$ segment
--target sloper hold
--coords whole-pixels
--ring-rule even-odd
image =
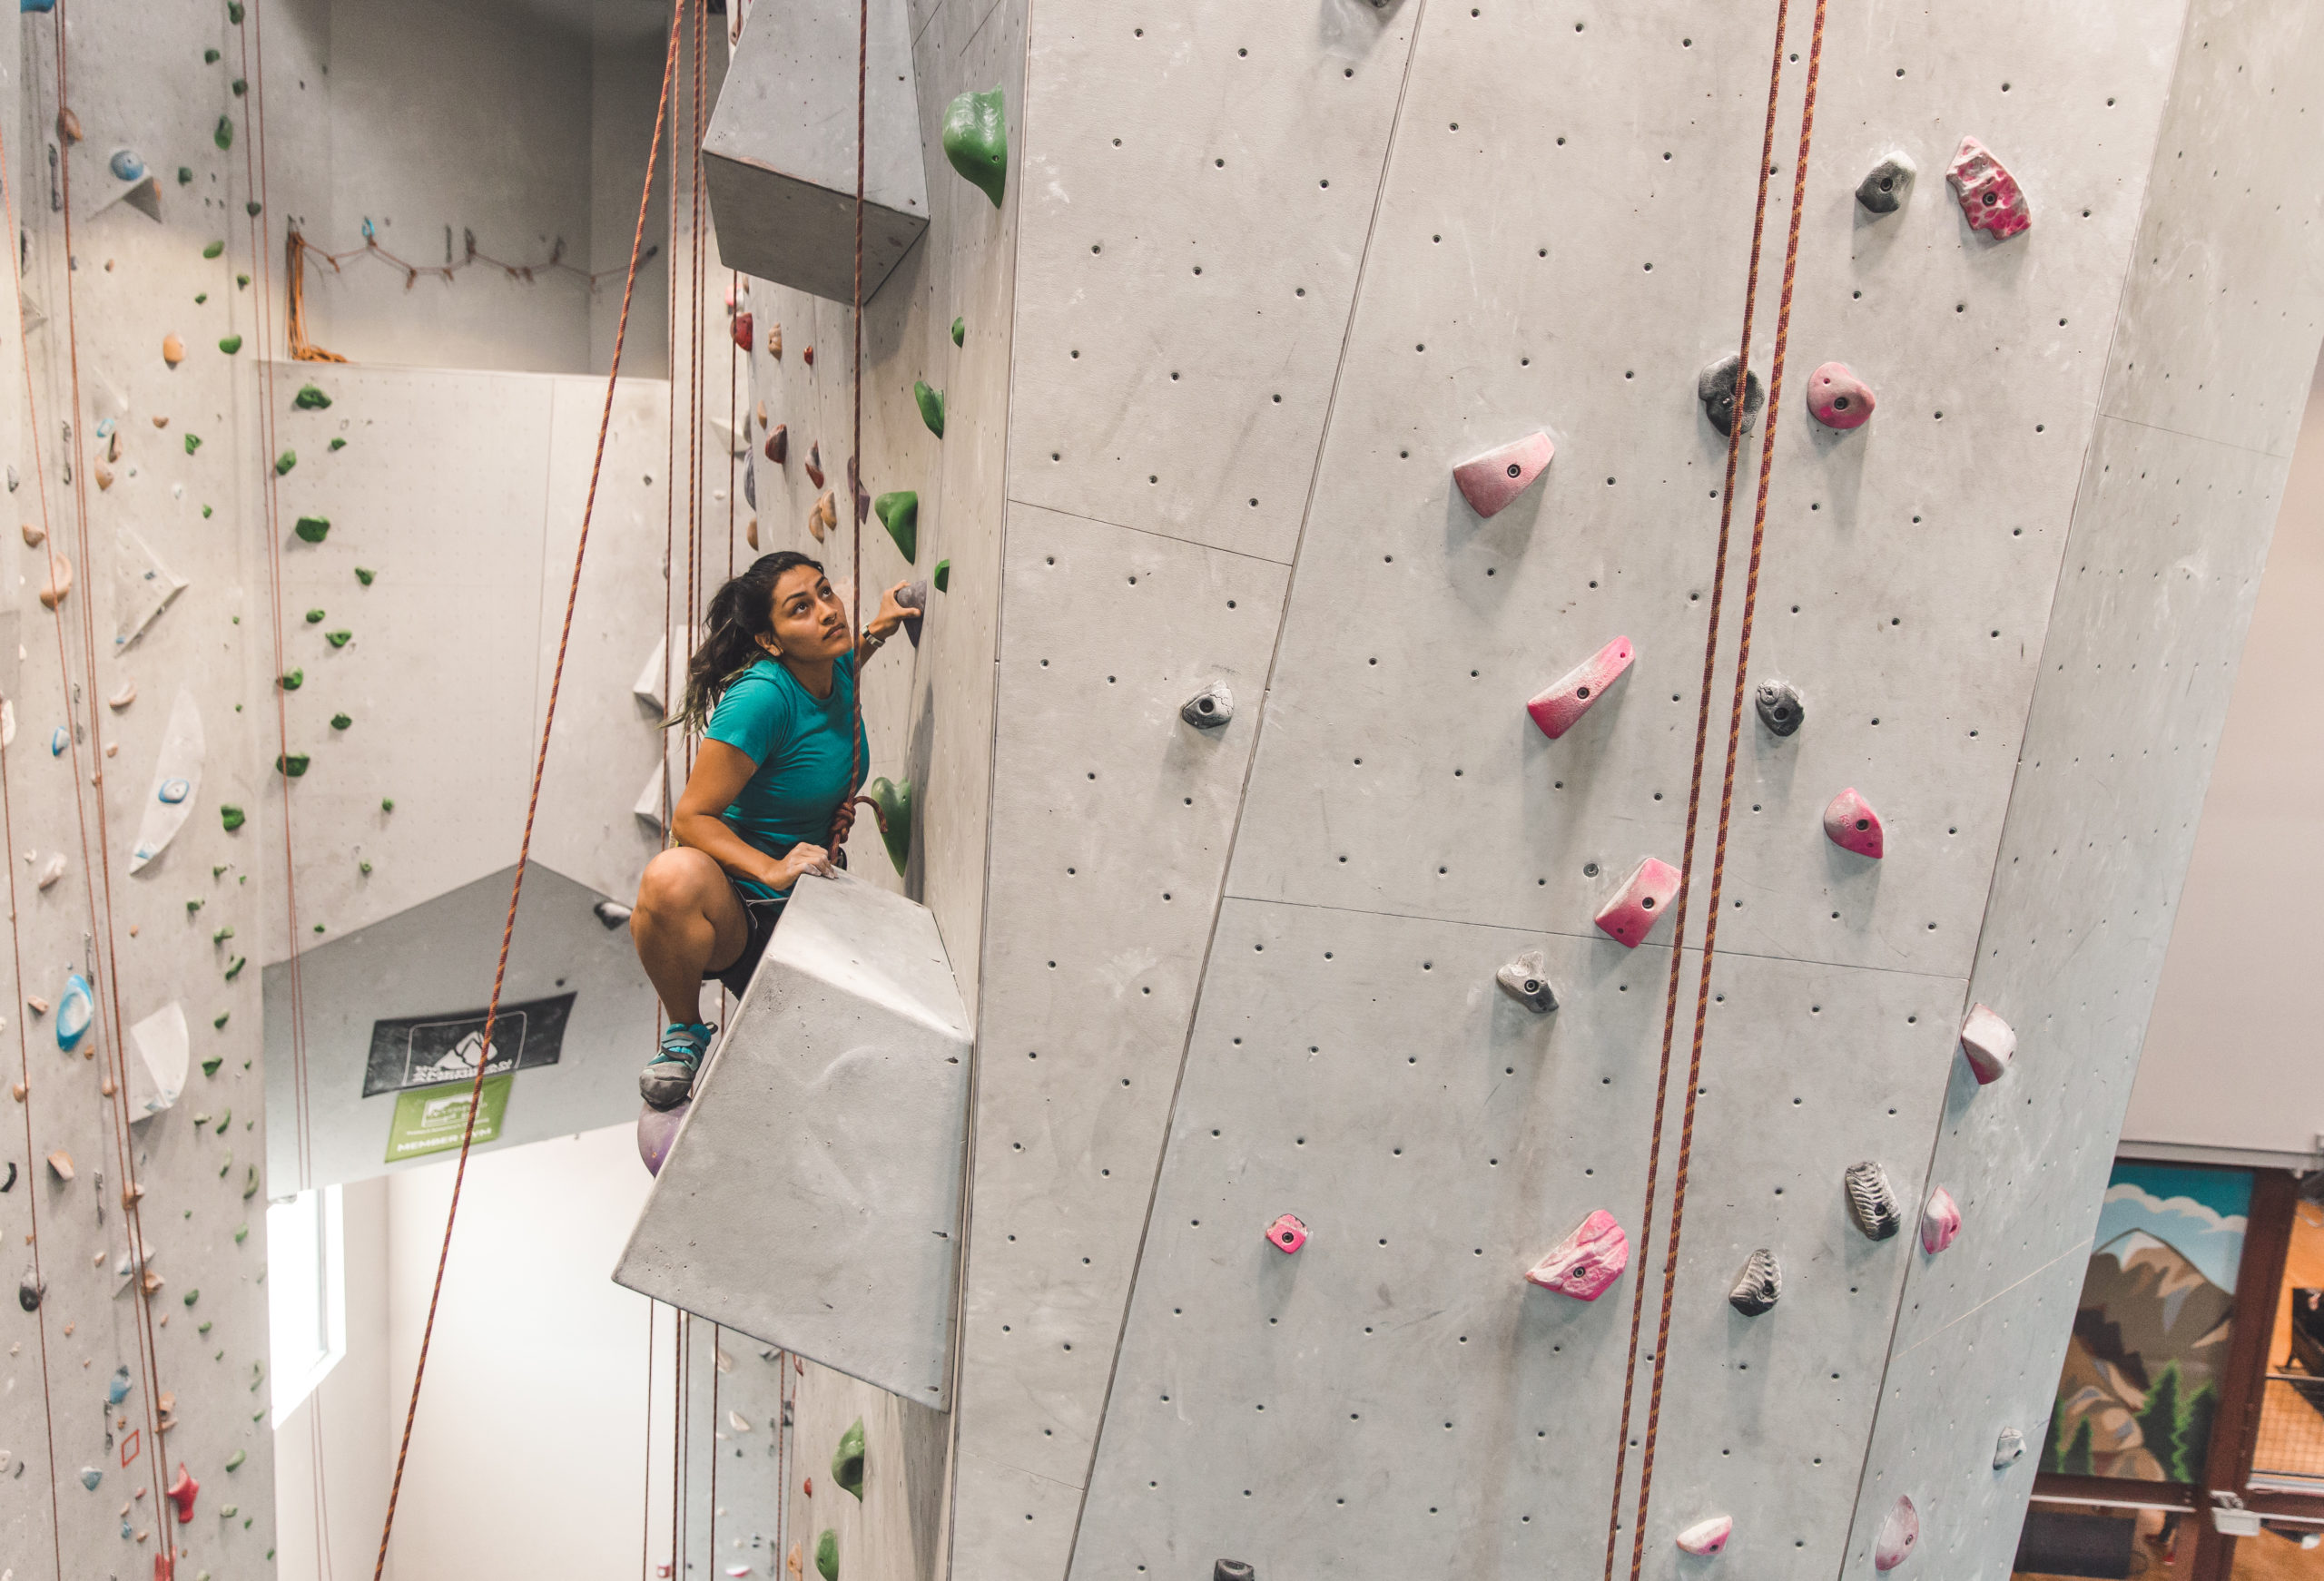
[[[917,525],[917,494],[913,491],[899,491],[879,496],[873,502],[873,508],[907,563],[916,563]]]
[[[1233,717],[1235,703],[1232,690],[1221,682],[1214,682],[1187,700],[1178,712],[1183,722],[1200,729],[1215,729],[1224,727]]]
[[[1870,169],[1856,189],[1856,201],[1870,213],[1884,214],[1896,211],[1907,201],[1917,172],[1916,164],[1903,151],[1892,151]]]
[[[1545,952],[1538,948],[1522,953],[1501,967],[1496,975],[1497,983],[1510,997],[1536,1014],[1554,1011],[1559,1005],[1547,974]]]
[[[55,1036],[60,1048],[70,1051],[75,1048],[91,1026],[94,1012],[93,994],[89,983],[78,972],[68,974],[67,987],[59,1000],[54,1028]]]
[[[642,1105],[636,1126],[636,1140],[640,1156],[650,1175],[658,1175],[684,1119],[690,1108],[690,1103],[682,1102],[667,1111],[656,1110],[649,1105]]]
[[[1900,1495],[1885,1517],[1875,1543],[1874,1560],[1876,1569],[1884,1572],[1898,1567],[1910,1554],[1919,1537],[1919,1521],[1916,1509],[1909,1497]]]
[[[895,596],[899,606],[906,612],[902,626],[912,646],[916,649],[920,644],[922,623],[929,594],[928,582],[923,579],[914,581],[899,589]]]
[[[328,409],[332,404],[331,398],[315,384],[310,382],[302,386],[294,397],[293,405],[296,409],[306,410]]]
[[[1520,440],[1500,447],[1454,467],[1454,481],[1464,497],[1479,516],[1490,518],[1502,510],[1545,470],[1554,457],[1554,446],[1546,434],[1537,432]]]
[[[1758,686],[1755,692],[1755,708],[1762,723],[1772,734],[1780,738],[1794,734],[1804,722],[1804,701],[1792,683],[1778,678],[1772,678]]]
[[[1747,1259],[1728,1295],[1729,1305],[1745,1316],[1758,1316],[1772,1309],[1781,1298],[1782,1278],[1779,1261],[1770,1248],[1755,1249]]]
[[[1733,436],[1736,372],[1740,365],[1738,354],[1729,353],[1706,365],[1699,374],[1697,393],[1708,420],[1724,437]],[[1757,418],[1764,404],[1764,388],[1755,372],[1746,374],[1742,432],[1747,436],[1755,431]]]
[[[44,1286],[36,1279],[34,1269],[27,1267],[20,1281],[19,1292],[20,1306],[24,1311],[30,1313],[37,1311],[44,1294]]]
[[[863,1419],[860,1416],[842,1436],[832,1458],[831,1469],[833,1481],[862,1502],[865,1460],[865,1430]]]
[[[1586,1301],[1594,1301],[1626,1270],[1630,1251],[1626,1234],[1610,1212],[1595,1210],[1524,1276],[1526,1282]]]
[[[1688,1554],[1699,1556],[1715,1556],[1722,1551],[1732,1533],[1733,1519],[1726,1515],[1718,1515],[1694,1524],[1679,1533],[1675,1538],[1676,1546]]]
[[[315,516],[302,516],[296,520],[293,530],[299,538],[309,544],[320,544],[328,535],[331,525],[328,518]]]
[[[1600,698],[1609,686],[1629,668],[1634,658],[1634,649],[1629,638],[1618,636],[1527,703],[1528,712],[1544,735],[1553,740],[1560,738]]]
[[[1987,231],[1996,241],[2010,238],[2031,227],[2030,203],[2016,180],[1974,136],[1965,136],[1947,171],[1947,180],[1958,200],[1965,218],[1972,229]]]
[[[1965,1020],[1959,1037],[1961,1050],[1981,1086],[1999,1080],[2013,1060],[2016,1046],[2016,1036],[2010,1025],[1982,1002],[1974,1004]]]
[[[1852,786],[1840,791],[1825,809],[1822,824],[1828,840],[1834,844],[1860,856],[1876,859],[1883,857],[1885,845],[1883,826],[1876,811]]]
[[[2004,1426],[1998,1434],[1992,1459],[1993,1469],[2004,1469],[2016,1463],[2025,1453],[2025,1439],[2021,1430],[2013,1426]]]
[[[997,209],[1002,203],[1006,182],[1008,152],[1003,92],[999,85],[984,93],[965,92],[951,101],[946,111],[941,139],[947,160],[958,173],[982,191]]]
[[[114,566],[116,620],[115,643],[117,652],[134,644],[189,584],[169,568],[138,534],[125,527],[117,531]]]
[[[1267,1242],[1279,1252],[1287,1255],[1298,1252],[1308,1239],[1308,1231],[1303,1221],[1289,1213],[1284,1213],[1272,1223],[1264,1233]]]
[[[1651,857],[1642,859],[1620,889],[1596,914],[1595,926],[1626,948],[1636,948],[1645,938],[1679,893],[1680,879],[1679,869]]]
[[[1941,1184],[1933,1190],[1923,1210],[1919,1226],[1919,1236],[1924,1251],[1933,1256],[1945,1250],[1958,1235],[1962,1227],[1962,1217],[1956,1203]]]
[[[823,1581],[839,1581],[840,1568],[837,1539],[834,1530],[826,1527],[818,1537],[815,1553],[815,1566]]]
[[[925,425],[934,436],[941,439],[945,431],[945,403],[942,392],[933,388],[923,380],[915,382],[914,392],[915,399]]]
[[[172,1106],[184,1089],[190,1064],[190,1033],[182,1006],[174,1000],[130,1026],[129,1041],[137,1056],[129,1065],[130,1118],[134,1121],[149,1118]]]
[[[1809,376],[1807,398],[1811,414],[1822,425],[1842,432],[1858,427],[1869,419],[1877,405],[1873,390],[1845,364],[1835,361],[1821,365]]]
[[[1252,1564],[1238,1560],[1221,1558],[1215,1562],[1212,1581],[1256,1581],[1256,1572]]]
[[[908,780],[896,783],[883,777],[873,780],[866,789],[880,814],[880,834],[898,874],[904,874],[910,859],[912,837],[912,782]]]
[[[1877,1242],[1890,1239],[1902,1228],[1902,1213],[1885,1172],[1876,1161],[1864,1160],[1848,1167],[1844,1175],[1844,1189],[1849,1212],[1859,1231],[1868,1239]]]

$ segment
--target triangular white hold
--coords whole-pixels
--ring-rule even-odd
[[[130,1290],[133,1278],[149,1268],[156,1253],[150,1242],[143,1238],[133,1221],[124,1224],[125,1240],[116,1243],[111,1258],[112,1270],[115,1280],[114,1299]]]
[[[136,1057],[129,1061],[130,1118],[133,1122],[158,1115],[174,1105],[184,1088],[190,1060],[190,1034],[181,1004],[173,1001],[130,1027],[130,1048]]]
[[[747,422],[739,427],[721,417],[710,417],[707,420],[711,431],[724,447],[729,455],[738,457],[747,453],[751,444]]]
[[[189,583],[168,568],[137,534],[123,527],[117,535],[115,604],[117,608],[116,650],[124,649],[137,641]]]
[[[117,203],[133,208],[157,221],[161,220],[161,191],[157,178],[149,172],[133,182],[113,182],[114,189],[95,211],[101,212]]]
[[[658,835],[665,831],[663,818],[663,801],[665,781],[665,769],[658,764],[647,780],[633,809],[635,817]]]
[[[182,687],[176,695],[160,750],[154,777],[148,793],[130,864],[131,873],[139,872],[164,850],[183,826],[195,805],[206,755],[201,714],[191,691]]]
[[[658,714],[666,715],[669,707],[665,684],[665,666],[670,666],[666,679],[683,684],[687,660],[682,656],[673,663],[669,654],[669,639],[666,633],[657,643],[633,685],[633,692],[639,699],[651,704]],[[691,629],[688,641],[689,653],[699,643],[701,633],[699,626]]]

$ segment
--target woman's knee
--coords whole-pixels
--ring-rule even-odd
[[[714,862],[701,852],[684,848],[672,848],[657,854],[647,864],[641,878],[635,909],[662,917],[690,912],[700,914],[713,893],[713,887],[724,881]]]

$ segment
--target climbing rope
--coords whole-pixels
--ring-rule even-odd
[[[852,587],[851,636],[861,654],[862,579],[862,528],[870,500],[862,478],[862,380],[867,98],[869,0],[859,0],[859,68],[857,88],[857,142],[852,330],[851,392],[852,407],[851,454],[847,470],[851,493]],[[834,864],[845,867],[844,847],[860,804],[872,807],[877,827],[886,835],[886,815],[875,800],[854,793],[863,773],[862,678],[861,657],[853,664],[850,775],[845,794],[834,812],[829,846]]]
[[[311,248],[295,224],[288,229],[286,238],[286,338],[290,357],[295,360],[344,363],[348,358],[316,346],[307,333],[305,306],[305,273],[308,253],[314,252],[338,272],[338,259]]]
[[[1721,788],[1679,1148],[1673,1173],[1671,1208],[1633,1533],[1630,1576],[1636,1581],[1642,1571],[1646,1519],[1657,1448],[1680,1241],[1700,1078],[1742,718],[1780,411],[1827,1],[1816,0],[1806,78],[1781,289],[1777,317],[1744,602],[1739,625]],[[1734,426],[1739,432],[1747,405],[1748,361],[1738,364]],[[1674,1004],[1684,940],[1682,933],[1673,939],[1670,1004]],[[1702,733],[1699,723],[1695,791],[1690,791],[1689,849],[1693,828],[1692,808],[1699,787]],[[1773,162],[1763,154],[1760,210],[1764,220],[1766,185]],[[1732,496],[1732,446],[1728,499],[1722,506],[1722,531]],[[1708,706],[1709,655],[1702,707]],[[1724,541],[1719,571],[1725,571]]]
[[[657,108],[606,390],[555,665],[532,775],[526,818],[482,1036],[483,1050],[491,1047],[554,724],[596,496],[642,250],[646,215],[669,106],[668,89],[687,0],[673,0],[663,92]],[[488,1059],[480,1055],[471,1087],[449,1206],[375,1565],[374,1581],[382,1579],[447,1266]]]

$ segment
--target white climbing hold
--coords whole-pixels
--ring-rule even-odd
[[[658,762],[642,790],[633,808],[634,815],[657,835],[664,831],[663,807],[666,772],[665,768]]]
[[[1876,1568],[1884,1572],[1896,1567],[1909,1556],[1919,1536],[1919,1523],[1916,1509],[1909,1497],[1900,1496],[1885,1518],[1875,1545],[1874,1560]]]
[[[1965,1020],[1959,1037],[1961,1049],[1981,1085],[1997,1081],[2005,1072],[2014,1057],[2017,1036],[2010,1025],[1983,1003],[1974,1003]]]
[[[1933,1191],[1925,1206],[1919,1227],[1920,1242],[1925,1252],[1934,1255],[1945,1250],[1960,1233],[1963,1222],[1957,1204],[1944,1187],[1938,1186]]]
[[[594,914],[605,928],[610,930],[625,926],[632,917],[632,908],[610,899],[600,899],[592,908]]]
[[[1998,1434],[1992,1461],[1994,1469],[2002,1469],[2013,1465],[2024,1455],[2026,1447],[2023,1431],[2013,1426],[2002,1428]]]
[[[116,649],[124,648],[135,643],[189,584],[167,567],[136,533],[124,527],[118,533],[115,559]]]
[[[1498,984],[1511,997],[1535,1013],[1547,1013],[1559,1007],[1555,994],[1547,974],[1545,951],[1534,949],[1521,954],[1500,968],[1496,976]]]
[[[125,678],[122,685],[107,700],[108,707],[117,712],[124,710],[136,701],[137,689],[133,679]]]
[[[1683,1552],[1699,1556],[1713,1556],[1721,1552],[1728,1540],[1733,1527],[1731,1517],[1721,1514],[1696,1523],[1678,1534],[1675,1539],[1677,1545]]]
[[[158,755],[151,793],[145,804],[130,864],[133,874],[143,869],[167,848],[190,818],[205,761],[204,733],[199,709],[191,691],[182,687],[175,697]]]
[[[54,853],[40,869],[36,881],[38,889],[44,891],[52,887],[64,877],[67,867],[66,857],[62,853]]]
[[[1235,704],[1231,690],[1223,683],[1215,682],[1187,700],[1180,708],[1180,717],[1187,723],[1200,729],[1214,729],[1225,726],[1232,719]]]
[[[130,1118],[134,1121],[158,1115],[174,1105],[182,1092],[187,1077],[190,1055],[190,1031],[181,1005],[173,1001],[130,1026],[130,1045],[139,1057],[129,1063]]]

